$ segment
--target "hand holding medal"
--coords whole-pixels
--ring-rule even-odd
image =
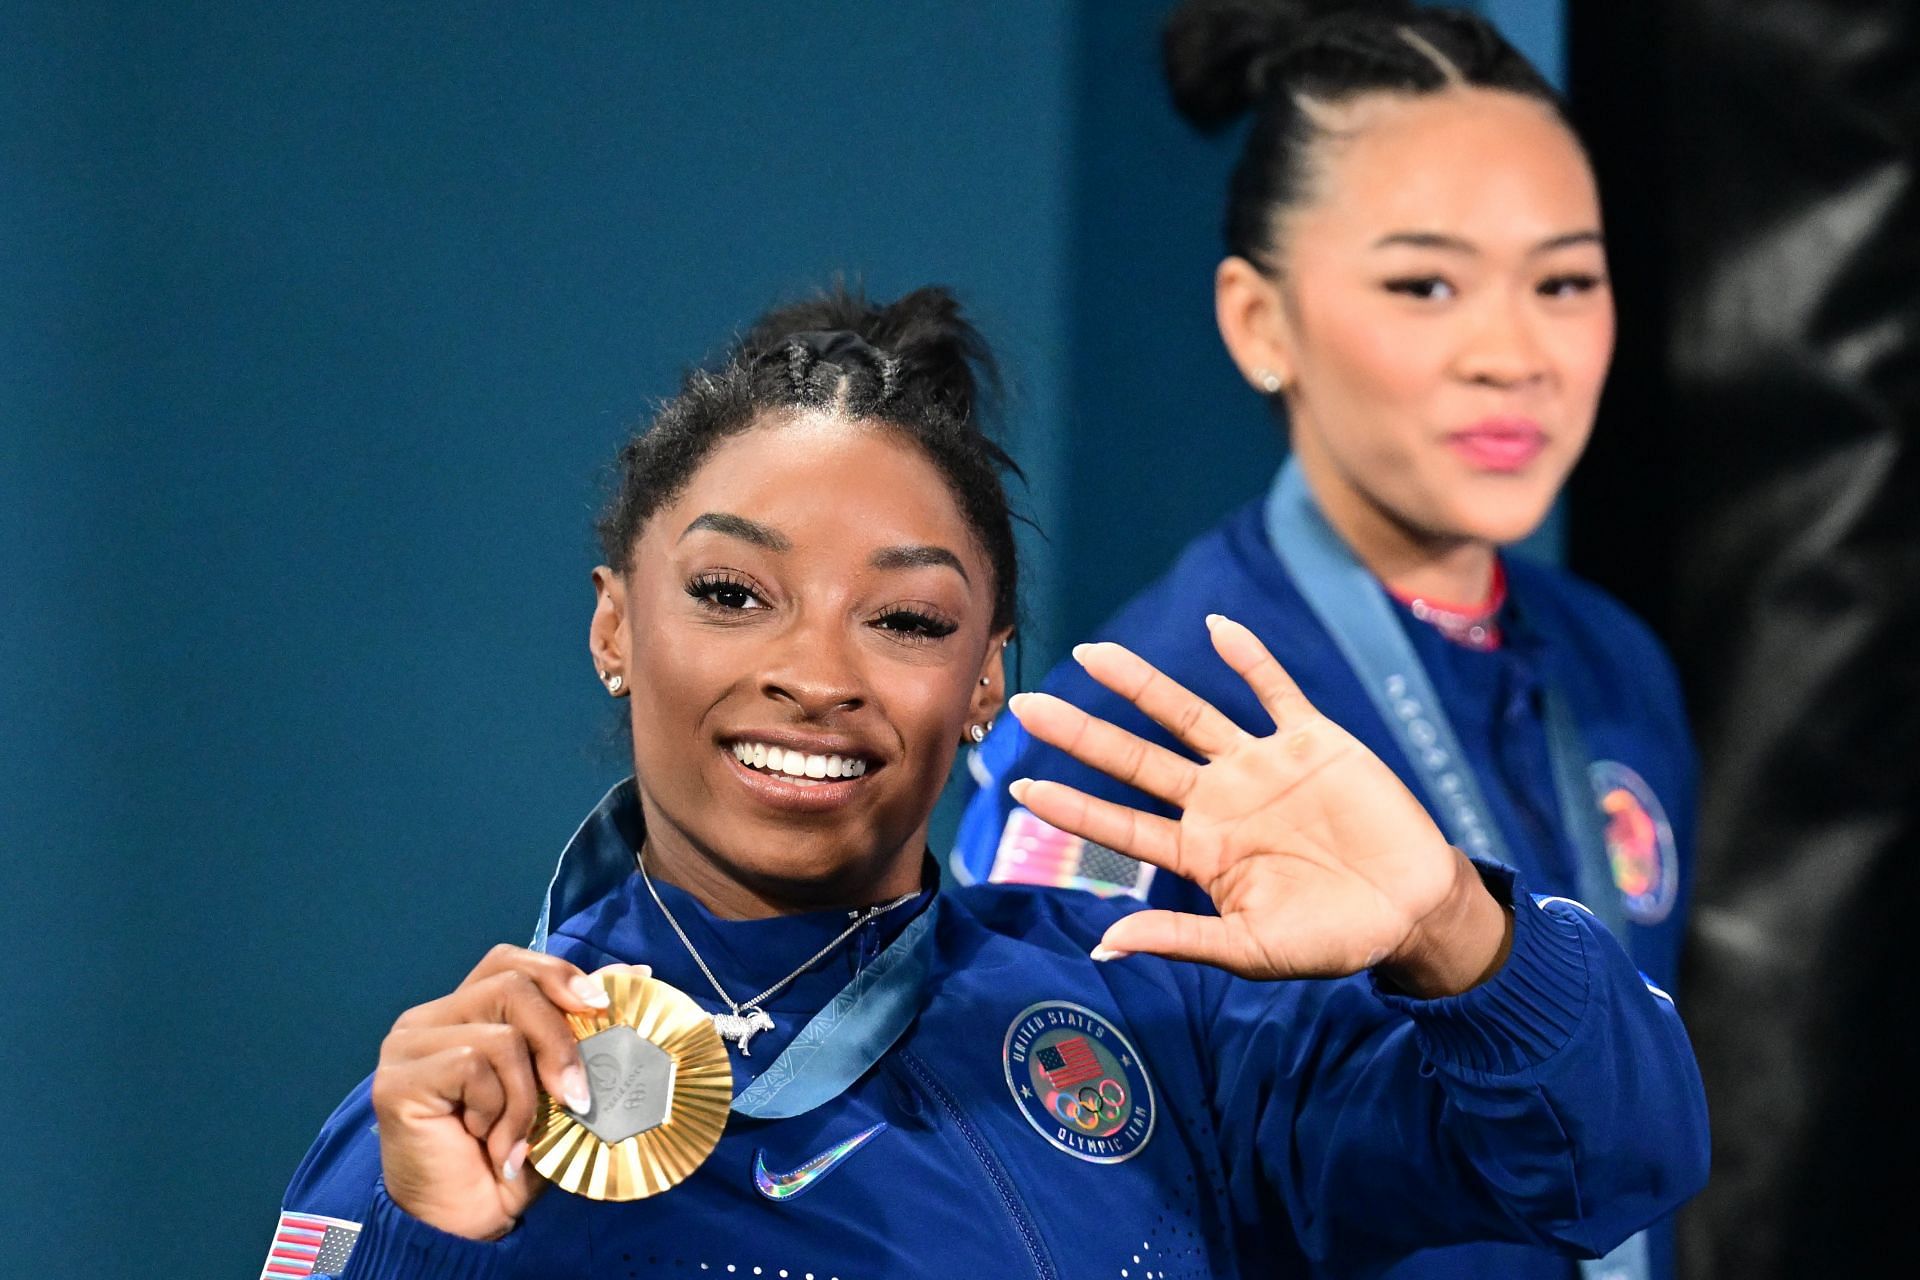
[[[606,1198],[630,1198],[669,1186],[699,1164],[718,1139],[731,1097],[730,1067],[712,1023],[691,1001],[640,967],[615,966],[591,976],[557,957],[504,945],[494,948],[451,994],[404,1012],[383,1043],[371,1094],[380,1129],[382,1171],[388,1193],[399,1207],[440,1230],[472,1239],[496,1239],[512,1229],[548,1182],[528,1166],[531,1147],[540,1145],[534,1162],[566,1187]],[[654,1035],[671,1042],[674,1055],[664,1071],[632,1079],[634,1040]],[[628,1159],[665,1142],[669,1153],[649,1162],[636,1182],[610,1171],[620,1158],[600,1153],[624,1147]],[[603,1088],[593,1087],[585,1057],[615,1072]],[[583,1038],[610,1031],[599,1053],[581,1051]],[[617,1105],[649,1093],[644,1116]],[[620,1140],[607,1143],[587,1126],[590,1120]],[[629,1118],[605,1123],[614,1110],[629,1112]],[[638,1122],[645,1131],[619,1133]]]
[[[1277,726],[1271,736],[1255,737],[1133,653],[1116,644],[1081,645],[1074,655],[1094,678],[1129,700],[1203,758],[1199,764],[1044,694],[1019,694],[1009,705],[1030,733],[1093,767],[1183,810],[1178,820],[1151,815],[1051,782],[1016,781],[1015,798],[1048,823],[1196,881],[1214,898],[1218,918],[1148,910],[1124,918],[1109,929],[1096,958],[1137,951],[1208,963],[1251,978],[1332,977],[1378,966],[1406,990],[1425,997],[1463,991],[1495,971],[1504,955],[1510,923],[1465,856],[1453,848],[1406,786],[1370,750],[1314,708],[1257,637],[1242,625],[1217,616],[1208,620],[1215,649],[1258,696]]]

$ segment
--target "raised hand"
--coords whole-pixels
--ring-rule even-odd
[[[1113,924],[1094,955],[1101,959],[1139,951],[1204,962],[1251,978],[1332,977],[1374,967],[1415,995],[1436,996],[1466,990],[1498,968],[1509,938],[1509,918],[1396,775],[1356,739],[1315,709],[1260,641],[1245,627],[1216,615],[1207,619],[1215,649],[1255,693],[1277,726],[1269,737],[1251,736],[1197,696],[1118,644],[1082,645],[1074,655],[1095,679],[1133,703],[1203,759],[1199,764],[1045,694],[1019,694],[1009,706],[1032,735],[1183,812],[1177,821],[1093,797],[1063,784],[1022,779],[1011,785],[1015,798],[1046,822],[1196,881],[1213,898],[1218,918],[1163,911],[1141,911]]]
[[[414,1216],[449,1233],[476,1239],[495,1239],[510,1230],[544,1188],[544,1179],[525,1163],[540,1088],[579,1112],[590,1109],[588,1080],[564,1014],[604,1008],[609,1000],[598,978],[557,957],[502,944],[490,952],[452,994],[403,1012],[383,1043],[371,1091],[379,1128],[384,1183],[393,1201]]]

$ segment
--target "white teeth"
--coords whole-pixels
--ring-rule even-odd
[[[826,754],[810,754],[761,743],[734,743],[731,750],[736,760],[748,767],[793,777],[804,777],[812,779],[858,778],[867,772],[867,762],[861,758]]]

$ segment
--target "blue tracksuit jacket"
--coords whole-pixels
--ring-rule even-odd
[[[1510,558],[1501,649],[1480,653],[1452,643],[1402,609],[1401,624],[1430,675],[1523,881],[1542,892],[1578,898],[1577,851],[1561,820],[1541,711],[1541,691],[1549,681],[1562,692],[1584,736],[1616,881],[1621,886],[1632,957],[1655,984],[1672,991],[1682,940],[1695,805],[1695,761],[1672,663],[1646,627],[1610,597],[1563,571]],[[1205,698],[1250,732],[1271,733],[1271,721],[1249,690],[1213,651],[1202,619],[1211,611],[1233,617],[1257,633],[1319,708],[1369,746],[1433,812],[1440,812],[1380,714],[1274,552],[1258,500],[1233,513],[1188,546],[1168,572],[1138,595],[1091,638],[1120,641]],[[1015,806],[1004,784],[1019,777],[1053,779],[1157,813],[1174,811],[1034,740],[1007,716],[971,759],[978,788],[963,817],[952,861],[962,881],[1031,878],[1006,859],[1034,849],[1031,817]],[[1397,1280],[1568,1280],[1575,1269],[1565,1257],[1539,1248],[1478,1245],[1423,1253],[1388,1273]],[[1175,746],[1167,733],[1068,661],[1050,674],[1042,687],[1152,741]],[[1211,911],[1206,896],[1190,883],[1146,869],[1145,899],[1177,910]],[[1094,848],[1084,867],[1090,880],[1123,881],[1144,869]],[[1651,1233],[1653,1277],[1663,1280],[1672,1273],[1670,1226]],[[1028,867],[1050,875],[1080,855],[1051,848]]]
[[[711,1159],[675,1190],[637,1203],[598,1203],[549,1188],[511,1234],[495,1244],[456,1239],[414,1220],[384,1196],[368,1088],[364,1083],[330,1119],[289,1186],[278,1236],[291,1275],[322,1246],[347,1277],[840,1277],[1200,1278],[1304,1275],[1313,1261],[1352,1276],[1374,1275],[1422,1245],[1486,1236],[1593,1254],[1670,1211],[1703,1183],[1708,1152],[1704,1103],[1692,1053],[1670,1001],[1651,990],[1593,917],[1569,902],[1531,899],[1504,871],[1487,868],[1488,884],[1515,904],[1512,956],[1493,980],[1459,997],[1421,1003],[1379,991],[1367,978],[1254,984],[1209,968],[1142,957],[1097,965],[1086,954],[1124,907],[1073,891],[988,887],[934,893],[871,925],[771,1003],[777,1026],[734,1060],[738,1090],[771,1065],[802,1024],[892,941],[919,932],[930,952],[912,1022],[842,1094],[790,1119],[756,1120],[735,1114]],[[641,832],[631,782],[613,791],[572,840],[550,895],[550,949],[584,967],[639,961],[713,1010],[708,986],[630,869]],[[757,921],[721,921],[671,885],[658,887],[700,951],[737,994],[769,984],[845,925],[843,912]]]

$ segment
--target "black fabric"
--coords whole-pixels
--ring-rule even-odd
[[[1905,1205],[1892,1194],[1913,1155],[1917,1049],[1902,918],[1920,899],[1920,217],[1913,165],[1920,134],[1920,15],[1909,0],[1678,0],[1657,6],[1577,0],[1571,13],[1575,108],[1599,166],[1621,307],[1621,352],[1593,453],[1573,488],[1573,563],[1653,618],[1672,646],[1692,703],[1705,765],[1694,922],[1681,996],[1706,1079],[1714,1127],[1714,1178],[1682,1220],[1682,1273],[1688,1280],[1903,1273]]]

